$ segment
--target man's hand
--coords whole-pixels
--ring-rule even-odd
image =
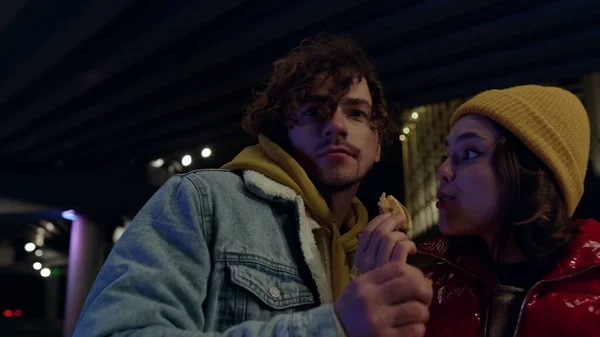
[[[334,303],[334,310],[348,337],[422,337],[425,333],[425,324],[429,317],[429,308],[433,294],[432,288],[420,270],[403,262],[392,262],[361,275],[354,279],[343,293]]]

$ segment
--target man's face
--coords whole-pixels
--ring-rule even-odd
[[[333,101],[330,92],[334,85],[334,79],[322,77],[316,79],[307,91],[306,98],[297,113],[297,124],[289,129],[288,134],[294,157],[305,169],[308,175],[320,185],[333,190],[343,190],[357,185],[371,168],[375,162],[379,162],[381,149],[377,131],[371,128],[372,100],[366,80],[361,78],[355,78],[347,93],[337,101]]]

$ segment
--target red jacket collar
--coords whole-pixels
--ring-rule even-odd
[[[485,244],[481,239],[472,237],[449,237],[446,236],[424,242],[419,245],[419,252],[439,258],[481,279],[489,285],[495,284],[495,276],[491,267],[492,263],[488,254],[482,253],[486,248]],[[600,223],[592,219],[585,220],[575,220],[576,233],[572,236],[568,245],[566,256],[561,259],[549,275],[543,279],[553,279],[575,274],[596,266],[600,266]]]
[[[566,275],[572,275],[590,268],[594,266],[600,266],[600,223],[592,219],[576,220],[575,225],[577,231],[572,237],[569,243],[566,256],[558,262],[556,267],[547,278],[562,277]]]

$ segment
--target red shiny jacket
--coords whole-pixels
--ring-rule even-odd
[[[532,286],[526,295],[519,317],[514,337],[556,337],[560,336],[587,337],[600,337],[600,223],[594,220],[577,220],[576,225],[579,229],[579,233],[572,236],[566,257],[562,259],[550,273]],[[425,276],[433,279],[434,295],[430,310],[431,317],[427,326],[426,337],[486,337],[486,321],[491,295],[496,280],[492,267],[481,262],[482,258],[471,249],[460,249],[460,240],[455,240],[451,250],[449,238],[439,238],[419,245],[419,252],[440,258],[440,263],[424,269]]]

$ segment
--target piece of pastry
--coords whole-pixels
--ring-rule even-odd
[[[409,214],[405,207],[396,199],[391,195],[386,195],[385,191],[380,197],[378,204],[380,212],[380,214],[386,213],[397,214],[404,214],[405,220],[399,229],[403,231],[408,231],[412,229],[411,219]]]
[[[385,191],[380,197],[379,200],[378,204],[380,212],[380,214],[387,213],[395,214],[399,214],[403,212],[402,209],[401,204],[391,195],[387,195],[387,197]]]

